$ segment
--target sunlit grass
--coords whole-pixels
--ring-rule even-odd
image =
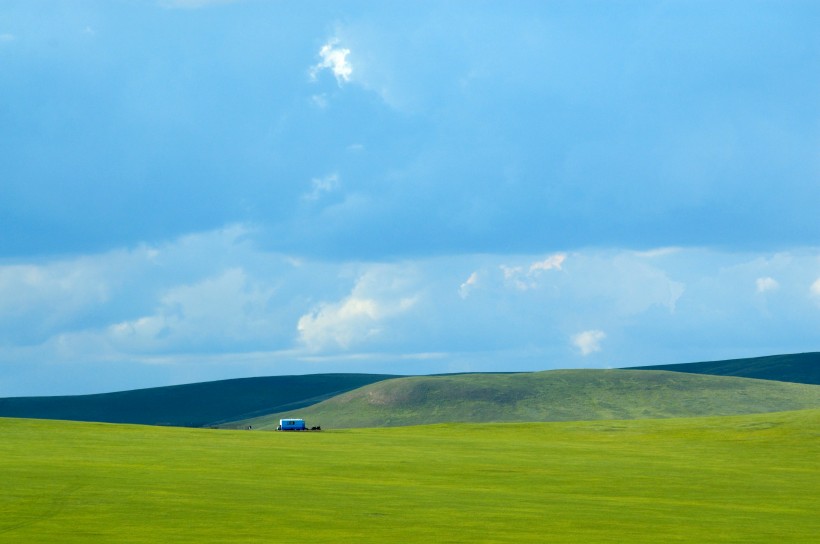
[[[718,418],[563,423],[448,425],[303,433],[225,431],[0,419],[0,542],[676,542],[815,542],[820,530],[820,467],[820,410]]]

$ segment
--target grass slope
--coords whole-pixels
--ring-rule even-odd
[[[318,433],[272,433],[0,419],[0,482],[0,543],[78,543],[93,542],[142,543],[354,542],[643,543],[672,542],[725,543],[815,543],[820,532],[820,466],[820,410],[717,418],[491,425],[459,425],[343,430]]]
[[[304,417],[309,424],[332,428],[370,427],[412,425],[449,422],[552,421],[686,417],[706,415],[726,415],[781,411],[820,407],[820,386],[730,377],[699,375],[659,371],[595,370],[557,370],[544,372],[509,374],[482,374],[400,378],[374,383],[300,410],[293,410],[238,422],[235,427],[250,425],[259,429],[275,429],[280,417]]]
[[[664,370],[689,373],[743,377],[809,384],[820,384],[820,353],[801,353],[803,354],[779,355],[753,358],[706,362],[636,367],[629,368],[633,370]]]
[[[5,398],[0,399],[0,417],[13,417],[180,426],[206,426],[278,411],[300,408],[367,384],[394,377],[390,375],[360,374],[318,374],[314,375],[265,377],[237,379],[91,395]]]

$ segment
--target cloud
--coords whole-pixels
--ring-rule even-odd
[[[338,174],[334,173],[320,178],[315,178],[311,179],[311,191],[303,195],[303,200],[315,201],[332,192],[338,189],[340,184]]]
[[[587,330],[572,336],[571,340],[572,344],[580,350],[582,356],[586,356],[592,353],[600,351],[601,349],[600,343],[606,338],[606,334],[602,331],[598,330]]]
[[[531,263],[528,267],[501,265],[500,268],[506,281],[516,289],[523,291],[536,288],[540,285],[537,280],[541,273],[550,270],[561,270],[563,264],[566,259],[566,255],[562,254],[555,254],[542,260]]]
[[[288,361],[291,366],[259,366],[257,376],[264,372],[429,372],[545,369],[574,352],[582,364],[602,364],[593,354],[605,349],[608,364],[654,364],[816,350],[816,318],[820,295],[817,249],[769,254],[743,254],[687,249],[650,258],[629,250],[576,250],[561,260],[561,254],[468,254],[427,257],[391,262],[325,260],[267,252],[253,244],[253,229],[233,225],[223,229],[190,234],[165,243],[52,261],[36,260],[0,264],[0,369],[13,363],[23,368],[46,360],[62,373],[61,394],[75,390],[81,378],[71,375],[80,360],[96,364],[157,363],[185,374],[187,382],[216,377],[199,369],[223,364],[222,377],[231,377],[233,362]],[[758,279],[764,290],[777,278],[777,297],[749,296]],[[424,364],[407,362],[421,352],[438,354]],[[322,181],[315,183],[321,198],[325,189]],[[34,386],[19,393],[35,393]]]
[[[350,297],[340,302],[335,304],[324,304],[310,314],[303,315],[298,322],[297,328],[301,341],[310,349],[320,349],[333,344],[345,350],[355,343],[359,343],[379,333],[378,321],[385,314],[378,302],[372,299],[363,299]]]
[[[8,43],[16,40],[16,36],[10,33],[0,33],[0,43]]]
[[[756,288],[758,293],[764,293],[768,292],[777,291],[780,286],[778,282],[774,279],[770,277],[761,277],[756,279]]]
[[[335,303],[324,303],[298,320],[297,329],[300,342],[311,351],[339,348],[345,350],[365,343],[381,335],[388,320],[408,311],[417,303],[418,295],[410,291],[407,277],[403,271],[389,266],[374,266],[359,278],[350,295]]]
[[[810,290],[812,296],[820,298],[820,278],[819,278],[811,285]]]
[[[42,263],[29,263],[0,266],[0,345],[7,336],[11,341],[24,343],[41,341],[61,330],[76,328],[78,323],[92,323],[105,319],[107,307],[117,305],[112,302],[131,273],[140,269],[150,257],[148,248],[139,248],[128,252],[119,251],[96,257],[86,257]]]
[[[242,268],[234,267],[190,285],[181,285],[171,288],[161,297],[159,306],[153,315],[145,316],[112,325],[108,329],[110,340],[126,351],[151,351],[164,348],[198,350],[206,348],[218,350],[227,343],[235,348],[246,342],[256,343],[270,337],[276,324],[273,313],[268,307],[276,291],[272,286],[252,280]]]
[[[555,254],[541,261],[536,262],[531,265],[529,269],[529,274],[534,274],[541,271],[556,270],[561,270],[561,266],[567,256],[563,254]]]
[[[466,299],[469,295],[472,290],[477,286],[478,280],[478,272],[472,272],[465,282],[462,283],[459,288],[459,294],[462,299]]]
[[[310,68],[310,75],[312,80],[316,80],[320,71],[327,69],[331,71],[340,85],[349,81],[353,72],[353,68],[347,58],[351,52],[349,48],[337,47],[339,40],[334,38],[320,48],[319,55],[322,60]]]

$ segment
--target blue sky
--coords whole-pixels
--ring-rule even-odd
[[[395,372],[501,371],[659,364],[819,350],[820,324],[820,5],[816,2],[351,2],[287,2],[252,0],[3,1],[0,13],[0,396],[86,393],[244,376],[325,372]]]

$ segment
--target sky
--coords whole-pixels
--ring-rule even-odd
[[[421,1],[411,2],[229,0],[1,0],[0,5],[0,397],[94,393],[237,377],[338,372],[411,374],[601,368],[714,360],[820,350],[820,3],[813,1]]]

